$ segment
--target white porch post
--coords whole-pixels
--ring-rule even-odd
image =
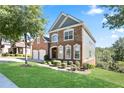
[[[16,54],[18,54],[18,48],[16,48]]]

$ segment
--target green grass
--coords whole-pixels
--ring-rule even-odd
[[[73,73],[65,72],[58,71],[43,67],[36,66],[34,63],[32,67],[23,67],[19,66],[23,63],[0,63],[0,73],[2,73],[10,79],[15,83],[18,85],[16,86],[22,87],[29,88],[27,87],[34,88],[38,87],[43,88],[58,88],[56,87],[63,88],[78,88],[82,87],[86,88],[90,88],[95,87],[93,88],[101,87],[99,88],[108,87],[124,87],[124,74],[117,73],[96,68],[97,69],[94,69],[90,75],[82,75]]]

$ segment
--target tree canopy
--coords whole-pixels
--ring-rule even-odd
[[[44,29],[44,25],[46,21],[44,17],[43,18],[42,8],[39,6],[33,6],[35,5],[29,6],[19,6],[14,5],[10,6],[0,6],[0,35],[6,37],[8,39],[16,41],[20,39],[23,35],[24,36],[25,42],[25,62],[27,65],[27,35],[31,35],[29,36],[34,37],[36,36],[40,33],[42,33]]]
[[[110,12],[105,14],[105,18],[108,20],[104,23],[103,22],[103,27],[109,27],[107,28],[112,29],[123,28],[124,26],[124,6],[122,5],[111,5],[107,6],[103,6],[103,7],[108,8],[111,12],[110,14]]]
[[[113,44],[114,56],[113,54],[113,59],[116,61],[124,61],[124,38],[120,38]]]
[[[6,36],[8,38],[15,40],[19,39],[23,34],[24,36],[24,33],[29,33],[32,37],[36,36],[39,31],[43,31],[44,30],[45,18],[43,17],[42,8],[39,6],[16,6],[12,5],[14,6],[0,6],[0,32],[1,34]]]

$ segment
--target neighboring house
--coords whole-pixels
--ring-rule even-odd
[[[47,55],[49,55],[49,38],[44,36],[40,36],[42,37],[37,37],[34,41],[32,45],[32,56],[33,60],[42,61],[44,60],[44,56]]]
[[[11,44],[8,40],[2,39],[0,49],[0,54],[9,53],[9,49],[11,46]]]
[[[17,42],[13,45],[12,46],[10,49],[10,52],[13,54],[25,54],[25,42],[23,41],[19,41]],[[32,47],[30,43],[31,42],[28,42],[27,47],[27,54],[32,54]]]
[[[52,59],[69,60],[75,62],[76,60],[80,61],[81,67],[83,63],[86,63],[95,64],[95,42],[96,42],[94,38],[88,29],[85,25],[84,22],[70,15],[63,13],[61,13],[58,18],[57,18],[55,22],[50,29],[49,33],[50,37],[50,58]]]

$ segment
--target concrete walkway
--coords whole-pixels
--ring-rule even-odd
[[[4,75],[0,73],[0,88],[18,88],[14,83],[5,76]]]
[[[7,57],[0,57],[0,62],[24,62],[24,59],[19,58]]]

